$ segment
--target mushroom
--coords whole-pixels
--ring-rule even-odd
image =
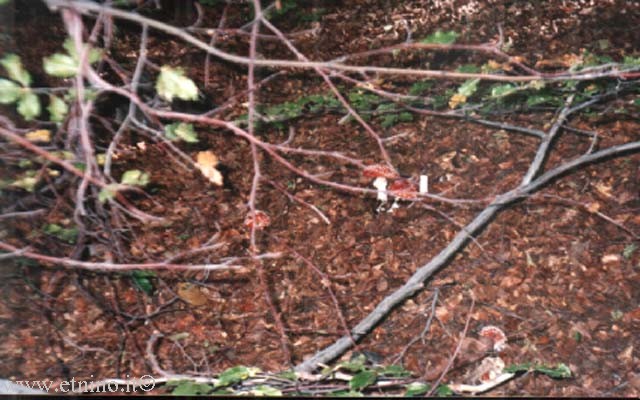
[[[388,200],[388,196],[386,192],[387,184],[387,179],[384,177],[378,177],[374,179],[373,185],[377,190],[377,199],[383,203],[386,203]]]
[[[500,352],[506,348],[507,338],[504,332],[499,328],[495,326],[486,326],[481,329],[479,336],[482,338],[486,338],[487,341],[491,342],[494,351]]]
[[[389,187],[389,190],[395,197],[403,199],[413,199],[417,197],[417,193],[418,191],[414,183],[406,179],[400,179],[393,181]]]
[[[394,179],[399,176],[395,170],[390,167],[386,165],[380,164],[375,164],[367,166],[363,170],[363,177],[374,178],[373,185],[377,190],[377,199],[382,203],[386,203],[388,200],[388,196],[386,192],[387,186],[387,179]]]
[[[254,219],[255,221],[255,229],[262,229],[270,225],[270,219],[268,215],[264,212],[259,210],[255,210],[255,218],[252,218],[251,214],[248,214],[245,220],[244,225],[251,229],[254,225]]]
[[[394,179],[399,177],[398,173],[390,167],[386,165],[380,164],[375,164],[367,166],[363,169],[363,176],[366,177],[373,178],[382,177],[390,179]]]
[[[391,183],[389,187],[389,191],[395,197],[394,202],[388,211],[389,212],[393,212],[393,210],[399,208],[399,199],[413,199],[417,197],[417,189],[414,183],[409,180],[405,179],[398,179]]]

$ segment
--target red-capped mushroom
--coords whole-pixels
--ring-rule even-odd
[[[481,338],[485,338],[491,341],[494,351],[499,352],[505,349],[507,341],[507,338],[504,332],[499,328],[495,326],[486,326],[481,329],[479,335]]]
[[[245,219],[244,225],[252,229],[254,225],[254,219],[255,219],[255,229],[262,229],[270,225],[270,219],[268,215],[262,211],[258,210],[255,210],[255,218],[252,217],[250,212]]]
[[[377,178],[381,177],[389,179],[394,179],[399,176],[396,171],[387,165],[381,164],[374,164],[365,167],[362,173],[364,177],[373,178]]]
[[[418,189],[415,184],[408,180],[404,179],[400,179],[393,182],[389,185],[388,190],[391,194],[399,198],[406,199],[413,199],[417,197],[418,193]]]

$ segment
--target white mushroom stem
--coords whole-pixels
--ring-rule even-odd
[[[419,182],[419,192],[420,194],[424,194],[428,193],[428,176],[426,175],[420,175]]]
[[[374,180],[373,185],[377,190],[377,199],[385,204],[388,200],[388,196],[386,191],[387,185],[387,179],[383,177],[378,177]]]

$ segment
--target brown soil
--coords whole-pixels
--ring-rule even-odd
[[[162,368],[178,373],[216,373],[236,365],[258,366],[266,371],[282,371],[335,341],[345,333],[339,313],[351,328],[445,246],[453,236],[483,208],[485,202],[455,205],[429,203],[441,213],[406,203],[393,213],[376,213],[374,198],[332,190],[305,181],[266,156],[261,158],[264,178],[256,204],[271,217],[271,225],[257,234],[259,252],[281,252],[283,257],[264,261],[269,293],[284,323],[293,360],[285,360],[279,333],[252,262],[244,272],[157,272],[151,296],[136,287],[127,273],[97,273],[3,260],[0,305],[0,376],[10,379],[90,379],[144,375],[152,371],[145,347],[154,331],[169,336],[188,332],[181,340],[163,340],[156,352]],[[503,357],[507,364],[530,362],[569,364],[574,376],[561,381],[534,374],[523,375],[490,392],[497,396],[638,396],[640,392],[640,251],[622,254],[639,240],[593,211],[597,210],[632,232],[640,233],[640,156],[634,155],[594,165],[566,176],[500,214],[477,239],[427,282],[425,289],[398,308],[357,346],[379,355],[384,365],[392,363],[404,347],[424,329],[434,294],[438,291],[437,317],[427,335],[408,350],[402,363],[417,376],[429,377],[446,363],[456,346],[470,311],[471,296],[476,297],[467,336],[475,337],[484,325],[502,326],[510,340]],[[417,30],[412,35],[418,39],[438,29],[462,32],[461,43],[481,43],[496,37],[496,22],[500,22],[514,50],[529,65],[590,49],[617,59],[640,50],[640,9],[630,2],[620,1],[589,7],[576,0],[563,7],[544,2],[534,7],[525,2],[486,2],[477,13],[460,19],[447,8],[425,7],[422,1],[359,0],[343,4],[317,2],[303,6],[307,14],[318,12],[319,36],[296,38],[298,49],[312,59],[324,59],[401,42],[406,33],[397,21],[403,18]],[[160,260],[200,247],[216,235],[221,248],[179,259],[186,263],[207,263],[226,256],[249,256],[249,231],[244,224],[253,173],[250,145],[221,130],[202,130],[199,144],[179,144],[188,155],[212,148],[226,167],[227,187],[212,186],[198,171],[186,171],[169,160],[166,148],[150,144],[145,151],[134,146],[144,138],[131,134],[124,140],[131,148],[116,162],[114,177],[131,168],[150,172],[152,184],[145,195],[127,195],[137,208],[167,219],[163,224],[130,223],[123,249],[130,263]],[[395,165],[405,175],[429,174],[432,193],[444,192],[451,198],[484,199],[518,185],[538,145],[534,138],[496,131],[473,123],[417,115],[413,121],[380,131],[384,136],[405,135],[386,144]],[[260,131],[261,139],[280,143],[294,129],[293,147],[340,151],[368,163],[380,162],[375,142],[355,123],[338,124],[343,115],[329,113],[290,120],[286,128]],[[4,210],[20,200],[26,209],[45,207],[47,212],[31,219],[2,220],[2,238],[49,255],[68,256],[75,248],[41,232],[43,225],[73,218],[73,206],[63,192],[47,199],[11,190],[0,198]],[[17,23],[3,49],[18,52],[40,86],[59,84],[42,74],[40,56],[57,51],[64,38],[64,29],[56,15],[29,14],[18,5]],[[572,127],[599,132],[601,148],[638,140],[639,114],[615,114],[635,97],[630,95],[570,121]],[[148,56],[153,63],[181,65],[202,88],[204,54],[172,38],[152,34]],[[321,81],[310,73],[295,72],[273,80],[260,91],[259,101],[273,104],[318,91]],[[213,61],[207,96],[216,104],[245,89],[244,69]],[[451,69],[483,59],[476,54],[416,54],[406,59],[373,59],[371,63]],[[312,173],[328,173],[331,180],[362,186],[369,184],[354,167],[299,156],[287,158]],[[583,154],[590,145],[588,138],[566,132],[556,144],[549,167]],[[136,61],[126,55],[138,49],[138,29],[126,24],[112,50],[112,58],[130,69]],[[512,124],[543,129],[553,118],[555,108],[504,117]],[[274,19],[285,33],[309,29],[314,25],[296,18]],[[331,220],[329,226],[308,207],[292,200],[268,182],[277,182],[293,196],[317,207]],[[194,307],[178,293],[185,281],[207,301]],[[247,48],[247,39],[230,38],[217,43],[221,49],[242,54]],[[259,49],[267,57],[290,57],[285,49],[268,41]],[[298,254],[327,275],[340,307],[338,311],[320,276]],[[444,381],[455,381],[467,372],[463,355]],[[204,26],[217,26],[220,10],[206,7]],[[238,8],[229,15],[228,26],[241,26],[247,13]],[[389,91],[405,85],[402,79],[384,84]],[[223,117],[234,118],[244,110],[235,106]],[[83,255],[87,260],[102,261],[105,255]],[[108,135],[97,140],[97,146],[108,145]],[[3,115],[16,116],[9,107],[2,107]],[[596,46],[605,38],[609,44],[605,50]]]

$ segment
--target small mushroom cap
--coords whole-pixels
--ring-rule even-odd
[[[480,337],[489,339],[493,345],[493,350],[499,352],[503,350],[506,346],[507,338],[504,332],[499,328],[495,326],[486,326],[481,329],[479,335]]]
[[[388,189],[391,194],[399,198],[406,199],[412,199],[417,197],[418,193],[418,189],[415,184],[405,179],[393,181],[389,186]]]
[[[398,173],[390,167],[386,165],[380,164],[374,164],[368,166],[364,168],[362,173],[364,177],[373,178],[382,177],[390,179],[394,179],[398,177]]]
[[[254,219],[255,219],[255,228],[260,229],[264,228],[270,225],[270,217],[264,212],[259,210],[255,210],[255,218],[252,217],[250,212],[245,219],[244,225],[252,229],[254,225]]]

